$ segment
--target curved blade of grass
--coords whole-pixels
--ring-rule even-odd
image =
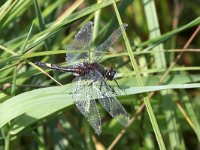
[[[23,127],[25,123],[27,125],[37,121],[42,118],[46,117],[66,107],[71,105],[73,102],[71,96],[66,93],[70,92],[68,91],[69,85],[67,86],[61,86],[46,88],[33,90],[16,96],[11,98],[8,100],[0,104],[0,108],[1,116],[0,114],[1,119],[0,124],[1,127],[13,119],[22,116],[20,117],[24,119],[20,119],[21,123],[20,124],[16,123],[17,127]]]
[[[11,124],[13,126],[12,130],[12,134],[16,134],[28,126],[57,112],[72,105],[73,101],[72,97],[69,93],[70,85],[67,85],[63,86],[58,86],[38,89],[27,92],[24,93],[11,98],[4,102],[0,104],[0,128],[4,126],[5,124],[11,121]],[[125,92],[119,91],[121,92],[119,92],[121,96],[125,95],[129,95],[147,92],[163,90],[170,89],[180,89],[195,88],[199,88],[200,84],[196,84],[180,84],[160,86],[133,87],[126,89]]]

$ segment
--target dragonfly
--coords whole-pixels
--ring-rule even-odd
[[[40,62],[35,62],[36,66],[52,69],[59,70],[59,71],[72,73],[76,77],[72,81],[71,94],[76,106],[83,115],[88,121],[89,123],[95,131],[99,136],[102,131],[102,124],[100,114],[96,103],[97,99],[103,107],[114,119],[125,127],[129,126],[129,119],[128,114],[122,105],[116,97],[116,93],[109,85],[106,80],[114,80],[116,75],[116,71],[112,68],[105,68],[98,63],[101,59],[105,53],[117,39],[121,36],[122,32],[120,27],[109,36],[103,43],[96,47],[95,51],[90,56],[90,47],[92,39],[93,31],[93,22],[89,21],[86,25],[81,28],[79,32],[75,36],[75,37],[71,43],[66,49],[74,52],[72,53],[66,52],[66,61],[68,65],[67,67],[63,66],[59,66],[55,64],[52,64]],[[123,24],[121,29],[125,30],[128,26],[127,24]],[[86,52],[81,52],[83,50]]]

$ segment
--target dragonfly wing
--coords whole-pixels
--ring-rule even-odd
[[[121,124],[126,127],[129,125],[129,119],[128,114],[124,108],[121,104],[117,99],[114,92],[107,83],[102,75],[98,72],[96,72],[95,75],[96,78],[95,81],[96,86],[94,86],[97,94],[98,99],[101,104],[107,112]]]
[[[92,38],[93,30],[93,22],[89,21],[86,25],[82,27],[78,33],[76,34],[74,39],[71,44],[67,47],[67,50],[71,50],[75,52],[71,53],[73,52],[67,52],[66,55],[66,60],[69,65],[72,65],[77,63],[84,62],[89,60],[89,50]],[[85,52],[81,52],[81,50],[88,50]]]
[[[98,135],[101,133],[101,120],[99,112],[96,105],[96,101],[95,101],[93,93],[94,91],[91,85],[93,81],[86,77],[77,77],[73,80],[72,95],[74,100],[77,107],[84,116],[88,121]]]
[[[107,40],[106,40],[96,48],[96,51],[94,53],[94,58],[95,62],[98,62],[102,57],[111,45],[121,36],[122,32],[121,33],[121,29],[120,27],[110,35]],[[128,24],[123,24],[123,28],[125,31],[128,26]]]

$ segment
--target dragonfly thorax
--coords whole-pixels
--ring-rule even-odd
[[[92,72],[96,72],[95,71],[100,73],[101,75],[105,76],[105,73],[106,71],[100,64],[96,63],[89,63],[86,62],[82,63],[76,66],[73,70],[73,74],[77,76],[84,76]]]

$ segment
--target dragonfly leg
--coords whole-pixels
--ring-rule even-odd
[[[115,82],[119,90],[118,94],[119,92],[119,95],[122,95],[122,92],[125,92],[125,90],[121,88],[116,80],[117,79],[113,79]],[[117,93],[116,90],[115,93]]]

